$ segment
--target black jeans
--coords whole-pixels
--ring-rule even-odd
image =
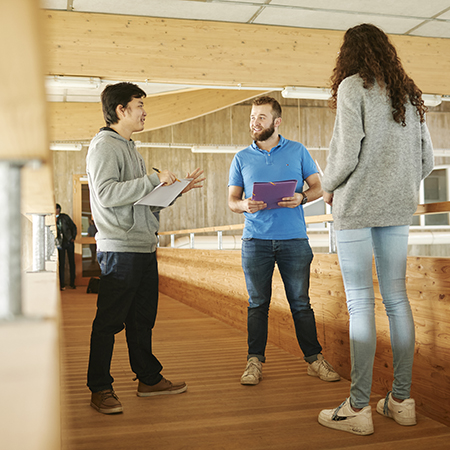
[[[97,304],[97,312],[92,327],[87,384],[92,393],[111,388],[114,380],[110,373],[110,368],[114,345],[115,335],[125,328],[130,362],[131,367],[137,378],[146,384],[153,385],[159,382],[162,378],[161,374],[162,366],[152,352],[152,330],[156,320],[158,300],[158,277],[156,253],[138,253],[98,252],[97,256],[101,271]]]
[[[75,286],[75,269],[74,246],[74,242],[67,242],[63,243],[61,248],[58,248],[59,270],[60,287],[63,288],[65,285],[65,253],[67,252],[68,259],[69,263],[70,275],[70,286]]]

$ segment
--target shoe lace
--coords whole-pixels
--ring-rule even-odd
[[[251,362],[248,362],[245,373],[247,374],[256,375],[260,370],[258,364],[253,361],[249,361]]]
[[[333,372],[334,372],[334,370],[330,363],[324,359],[320,362],[321,367],[328,373]]]
[[[106,400],[111,397],[115,399],[116,400],[118,400],[118,398],[114,391],[112,390],[104,390],[106,391],[102,391],[101,394],[102,401]]]
[[[391,392],[392,391],[389,391],[385,399],[383,410],[385,416],[388,416],[389,414],[389,409],[388,404],[389,400],[389,396]]]
[[[342,407],[343,407],[347,400],[346,400],[342,402],[335,410],[332,417],[333,421],[338,415],[338,413]]]

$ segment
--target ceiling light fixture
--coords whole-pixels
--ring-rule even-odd
[[[97,77],[78,77],[60,76],[54,75],[56,76],[46,77],[46,88],[77,89],[97,89],[101,86],[102,80]]]
[[[204,146],[198,145],[200,146],[192,146],[191,149],[192,153],[236,153],[243,149],[247,147],[247,145],[243,145],[239,146],[235,145],[210,145]]]
[[[50,150],[55,151],[81,151],[81,150],[83,146],[81,143],[51,143],[50,146]]]
[[[331,96],[331,92],[329,89],[321,88],[297,87],[293,86],[288,86],[290,87],[285,87],[281,94],[284,98],[299,99],[325,100],[329,100]]]
[[[438,95],[426,94],[422,94],[422,98],[424,102],[425,106],[434,107],[440,105],[442,102],[442,96]]]
[[[136,147],[143,148],[177,148],[190,149],[192,146],[192,144],[188,144],[168,143],[153,143],[147,142],[135,141]]]

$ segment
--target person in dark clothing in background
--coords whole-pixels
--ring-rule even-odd
[[[60,290],[65,290],[65,257],[66,251],[68,257],[70,272],[70,288],[75,290],[75,268],[74,247],[74,243],[77,233],[77,227],[68,214],[61,213],[61,206],[56,203],[56,214],[57,236],[56,242],[58,250],[59,262],[59,268]]]

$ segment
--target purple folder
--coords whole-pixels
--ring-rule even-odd
[[[285,197],[293,197],[297,184],[297,180],[282,180],[284,181],[264,182],[254,182],[252,200],[267,202],[267,209],[275,209],[279,208],[278,203]]]

